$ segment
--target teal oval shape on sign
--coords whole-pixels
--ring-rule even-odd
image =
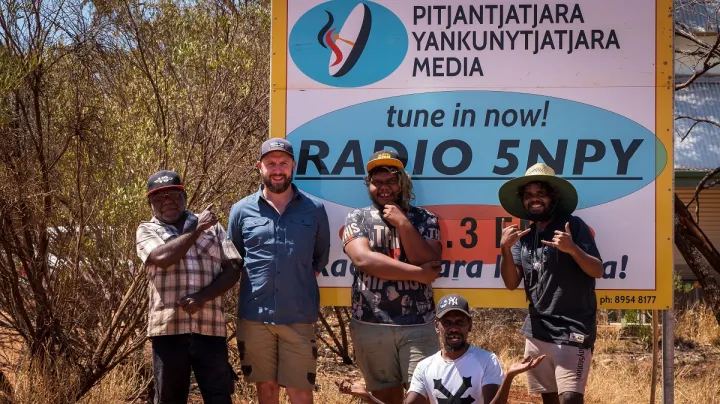
[[[594,106],[559,98],[519,93],[488,91],[452,91],[405,95],[366,102],[328,113],[304,124],[287,135],[296,150],[297,168],[294,180],[304,191],[326,200],[350,207],[359,207],[368,205],[367,189],[363,182],[366,159],[376,150],[393,149],[401,153],[413,180],[418,205],[499,205],[498,190],[505,181],[523,175],[527,168],[538,162],[545,162],[556,170],[557,175],[567,179],[576,187],[579,195],[579,209],[599,205],[632,194],[652,182],[665,166],[667,157],[664,146],[649,129],[623,116]]]

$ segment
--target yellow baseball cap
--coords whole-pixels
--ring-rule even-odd
[[[385,150],[381,150],[376,152],[371,155],[367,163],[366,167],[368,174],[373,168],[384,166],[397,168],[404,171],[404,163],[400,159],[398,153],[391,151]]]

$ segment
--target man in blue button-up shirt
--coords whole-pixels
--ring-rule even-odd
[[[286,139],[274,138],[263,143],[258,164],[262,182],[259,191],[237,202],[231,209],[227,234],[243,257],[244,263],[239,293],[237,338],[242,370],[246,381],[256,383],[260,404],[275,404],[279,402],[279,386],[284,386],[292,404],[312,403],[316,372],[317,349],[314,332],[314,324],[318,317],[319,305],[319,291],[316,278],[328,262],[330,245],[329,224],[323,203],[300,192],[292,182],[295,164],[292,146]]]

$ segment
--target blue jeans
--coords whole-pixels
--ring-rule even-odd
[[[227,344],[224,337],[209,336],[196,334],[175,335],[151,337],[153,361],[153,367],[155,379],[155,404],[186,404],[188,399],[190,380],[190,371],[193,371],[205,404],[231,404],[231,395],[232,383],[230,379]]]

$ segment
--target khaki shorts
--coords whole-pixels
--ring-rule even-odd
[[[525,346],[525,356],[531,356],[535,357],[544,354],[548,356],[535,368],[527,372],[528,383],[528,392],[532,394],[575,392],[580,394],[584,394],[591,364],[592,354],[591,349],[545,342],[532,338],[527,338]]]
[[[433,323],[421,325],[399,326],[369,324],[353,320],[350,325],[351,336],[357,363],[363,375],[368,391],[375,391],[409,384],[416,365],[423,359],[436,353],[439,349],[438,339]]]
[[[314,390],[316,377],[317,348],[313,324],[273,325],[239,319],[236,333],[242,373],[246,382],[256,383],[273,381],[284,387],[302,390]]]

